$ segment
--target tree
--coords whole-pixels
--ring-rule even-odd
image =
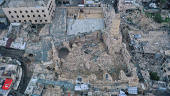
[[[152,71],[149,73],[151,81],[152,80],[156,80],[157,82],[160,78],[159,75],[158,77],[156,72],[152,72]]]
[[[162,23],[162,21],[161,14],[157,13],[156,13],[154,18],[155,22]]]

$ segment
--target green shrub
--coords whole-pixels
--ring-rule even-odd
[[[151,81],[152,80],[156,80],[157,82],[160,78],[159,75],[158,77],[156,72],[152,72],[152,71],[149,73]]]
[[[170,20],[169,16],[164,18],[166,19],[162,22],[170,22]]]
[[[162,21],[161,14],[157,13],[156,13],[154,17],[155,22],[162,23]]]

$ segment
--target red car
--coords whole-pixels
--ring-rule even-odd
[[[8,90],[12,82],[12,79],[6,79],[4,84],[2,88],[4,90]]]

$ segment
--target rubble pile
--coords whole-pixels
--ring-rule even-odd
[[[70,48],[69,43],[66,43],[62,44],[66,46],[62,46],[69,49],[67,50],[70,50],[66,58],[63,58],[59,59],[61,77],[63,78],[72,79],[76,77],[78,75],[87,76],[95,73],[96,79],[101,80],[103,79],[103,76],[104,72],[108,72],[114,81],[115,80],[119,80],[119,74],[120,70],[122,70],[128,74],[129,72],[127,66],[129,66],[130,56],[127,50],[126,49],[126,44],[120,45],[125,47],[121,47],[120,51],[115,54],[115,56],[112,55],[114,54],[108,54],[109,50],[107,49],[105,44],[98,38],[92,40],[86,41],[86,38],[82,43],[82,41],[84,37],[83,38],[79,38],[75,40],[75,41]],[[97,36],[92,36],[96,34],[95,31],[93,35],[91,35],[92,37],[96,37]],[[88,37],[90,36],[84,36],[86,37],[84,38]],[[114,52],[113,50],[112,52]],[[85,41],[87,42],[84,42]]]

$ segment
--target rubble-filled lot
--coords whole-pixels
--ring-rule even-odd
[[[134,30],[130,30],[129,32],[128,30],[128,33],[130,37],[131,41],[130,44],[136,46],[134,47],[140,49],[138,48],[143,47],[143,51],[146,53],[155,53],[164,51],[169,49],[169,37],[168,33],[169,35],[168,31],[150,31],[148,32],[150,33],[146,34],[141,31]]]
[[[61,76],[67,78],[72,79],[76,77],[78,75],[82,75],[86,77],[87,76],[91,74],[95,74],[96,75],[98,80],[102,80],[103,78],[103,73],[106,72],[107,72],[112,76],[113,80],[118,80],[120,70],[123,70],[127,72],[127,67],[125,63],[123,61],[122,55],[118,53],[116,54],[117,56],[117,58],[113,58],[111,55],[107,54],[107,51],[104,44],[99,40],[96,40],[96,41],[81,43],[80,42],[76,44],[77,43],[73,43],[72,47],[72,51],[70,52],[66,58],[61,60],[62,62],[61,66],[62,70],[62,72]]]
[[[151,83],[155,80],[152,80],[150,75],[152,72],[156,74],[158,78],[156,79],[159,81],[163,81],[165,82],[169,80],[167,76],[168,76],[169,72],[167,59],[167,56],[169,48],[169,34],[168,29],[161,29],[161,26],[163,26],[163,22],[162,24],[159,24],[155,22],[150,18],[148,18],[145,14],[145,13],[134,11],[130,12],[127,12],[124,19],[122,19],[123,23],[125,20],[126,24],[122,26],[121,25],[122,32],[123,42],[126,43],[127,47],[128,50],[131,55],[133,64],[137,67],[137,74],[140,82],[144,82],[144,83],[146,86],[145,90],[146,89],[154,88],[153,84]]]
[[[143,33],[148,33],[150,31],[156,30],[160,29],[166,25],[168,24],[166,23],[156,23],[153,19],[153,18],[148,17],[147,12],[139,10],[126,10],[126,12],[122,13],[121,14],[121,20],[123,24],[127,24],[131,26],[128,26],[134,28],[140,29],[138,30],[145,32]]]

